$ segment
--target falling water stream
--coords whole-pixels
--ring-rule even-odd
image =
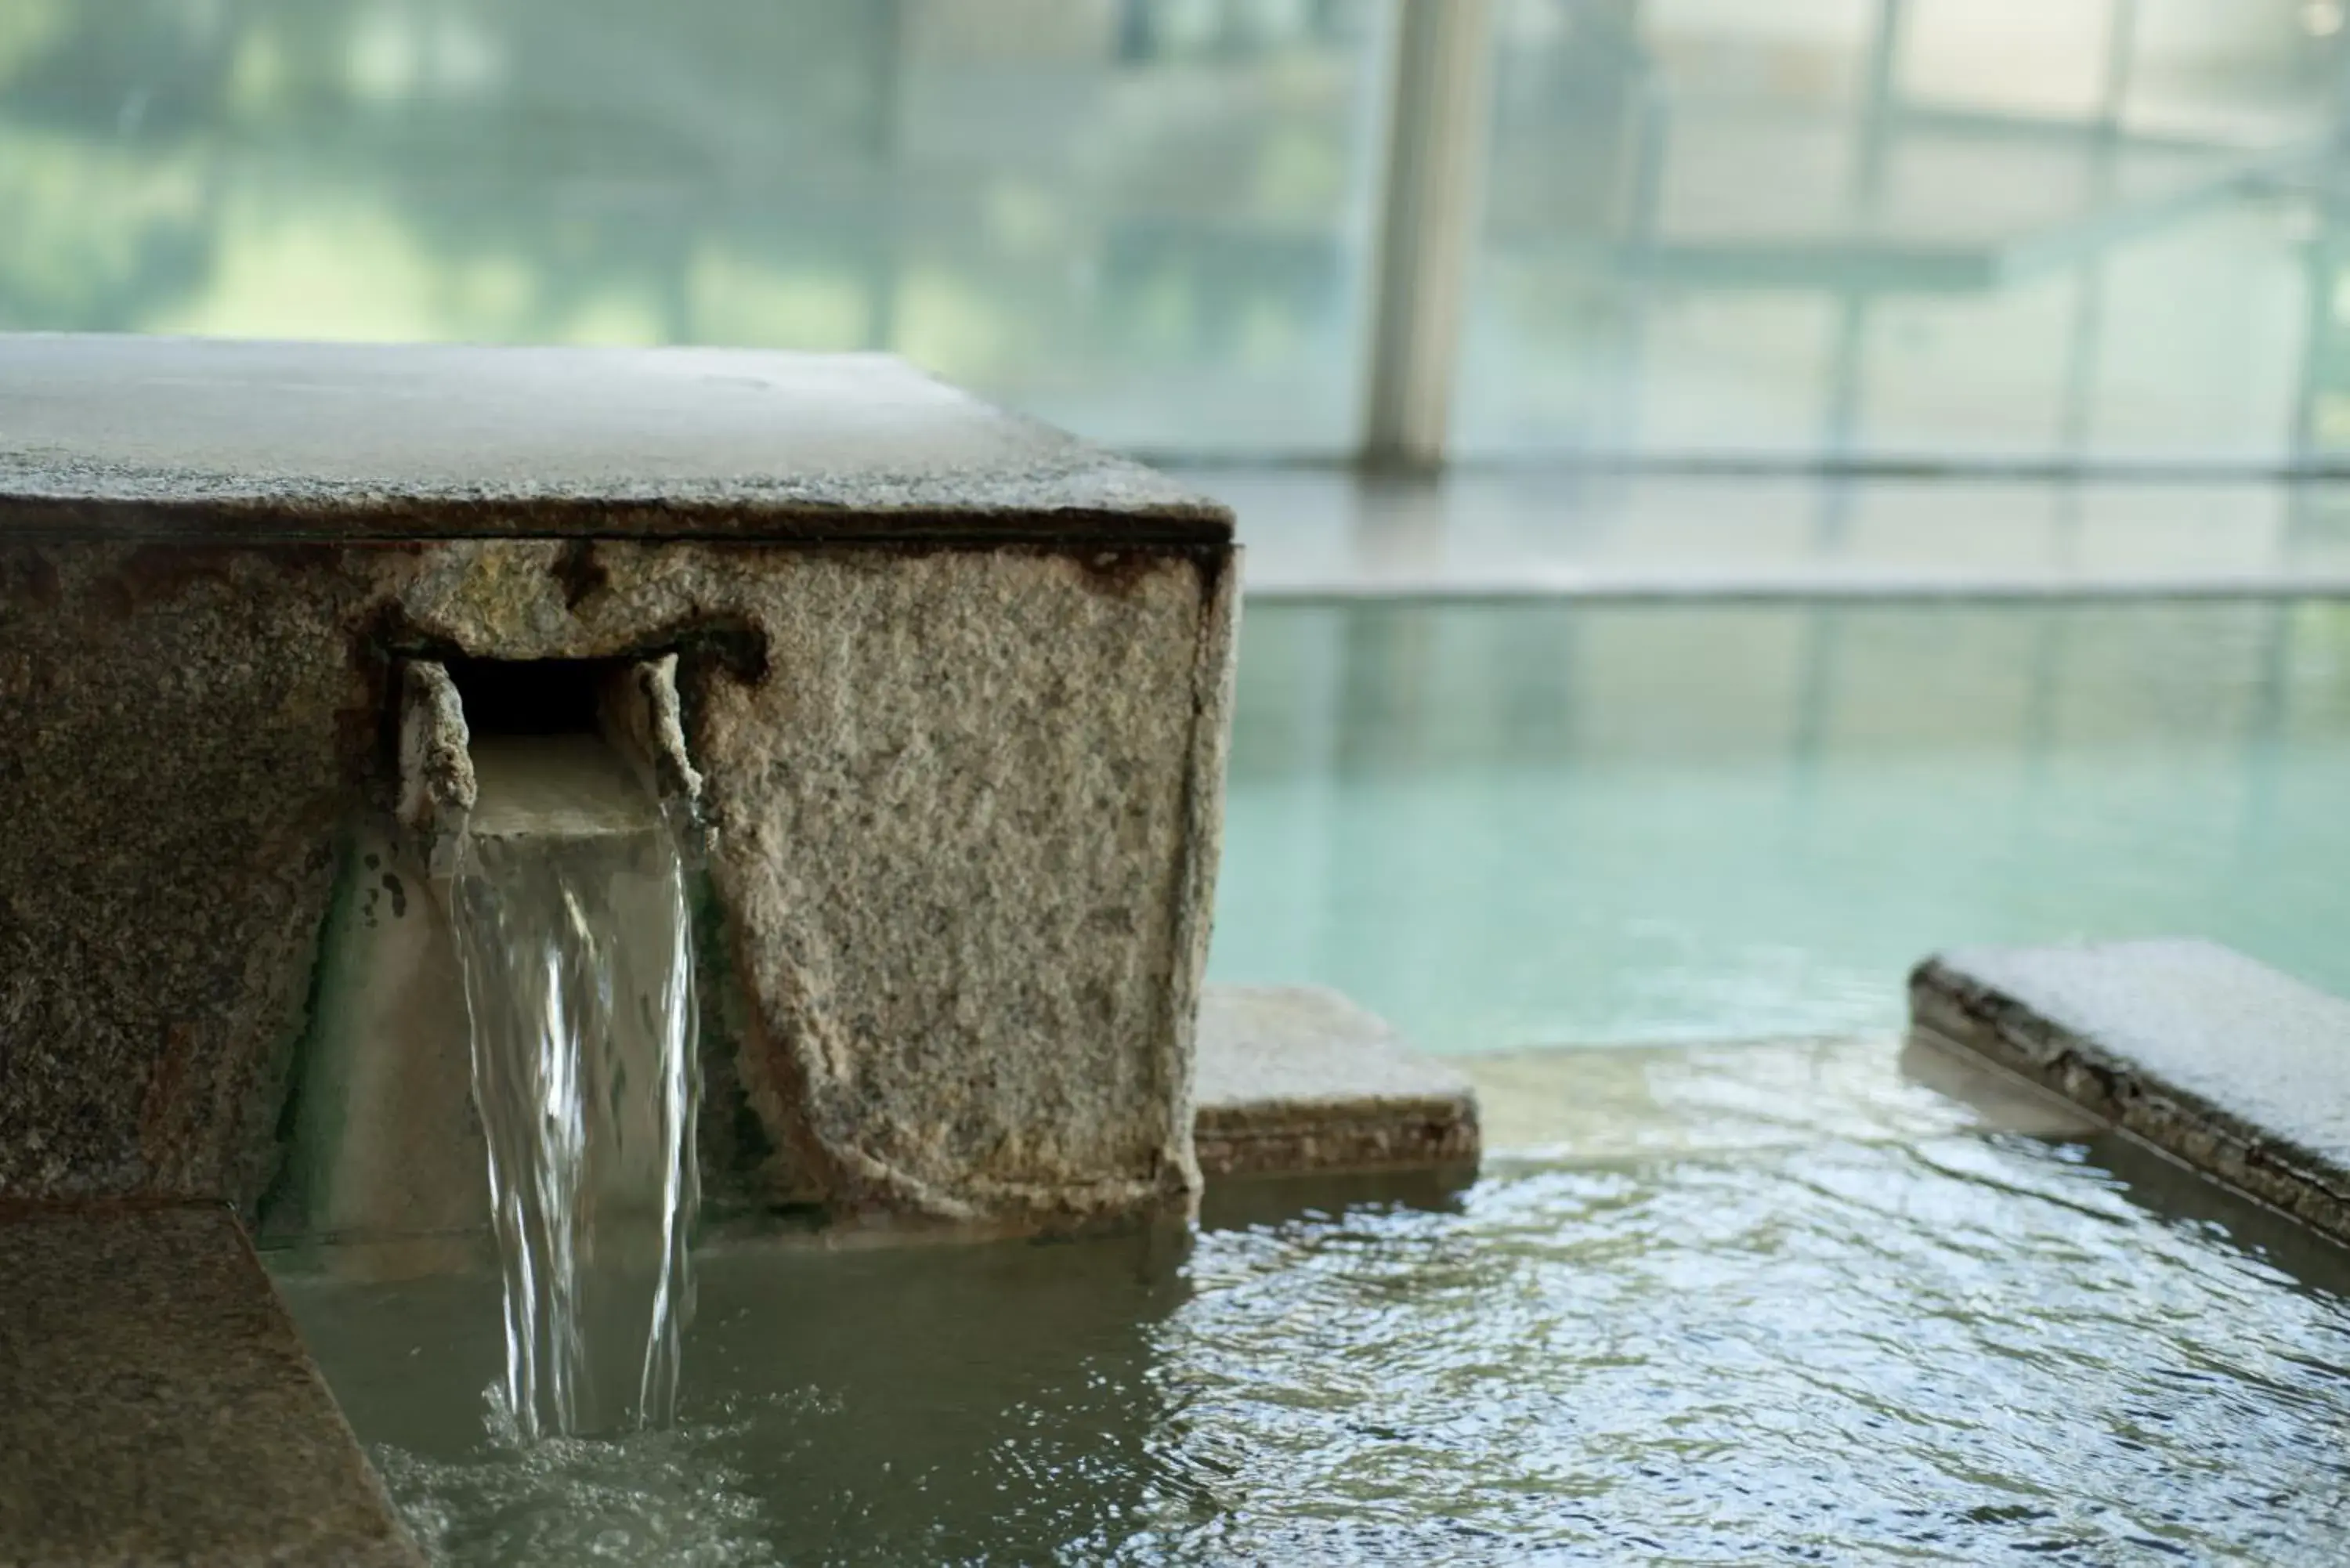
[[[461,855],[452,900],[471,1025],[473,1089],[486,1142],[494,1230],[501,1259],[506,1356],[504,1384],[494,1394],[524,1438],[666,1425],[674,1414],[681,1333],[693,1307],[688,1246],[698,1197],[693,1146],[696,1010],[682,867],[677,844],[652,798],[598,741],[585,736],[484,741],[473,749],[481,798]]]

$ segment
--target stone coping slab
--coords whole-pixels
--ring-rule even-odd
[[[0,537],[228,542],[503,535],[733,538],[857,543],[956,541],[1222,545],[1232,540],[1231,511],[1149,470],[957,391],[887,356],[721,349],[338,345],[72,334],[0,334]]]
[[[1387,1023],[1333,991],[1309,987],[1208,987],[1203,991],[1198,1027],[1194,1095],[1196,1150],[1201,1172],[1206,1176],[1392,1168],[1474,1164],[1481,1149],[1476,1096],[1467,1078],[1439,1062],[1409,1054]]]
[[[360,1568],[421,1568],[423,1560],[404,1531],[232,1214],[210,1207],[12,1209],[0,1212],[0,1563],[52,1565],[351,1564]]]
[[[2075,1101],[2135,1135],[2340,1240],[2350,1241],[2350,1004],[2210,941],[2179,939],[2044,948],[1967,950],[1937,956],[1919,966],[1911,978],[1911,1022],[1918,1032],[1974,1051]]]

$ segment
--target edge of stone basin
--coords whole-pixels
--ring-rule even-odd
[[[1201,1170],[1208,1177],[1399,1169],[1475,1164],[1481,1156],[1481,1137],[1476,1094],[1467,1078],[1441,1063],[1409,1052],[1388,1023],[1334,991],[1315,987],[1210,986],[1202,993],[1198,1027],[1194,1089],[1194,1141]]]
[[[233,1215],[219,1206],[0,1206],[0,1563],[117,1568],[151,1564],[355,1564],[361,1568],[422,1568],[424,1558],[403,1526]]]
[[[726,349],[318,344],[85,334],[0,334],[0,538],[241,543],[547,536],[868,544],[972,543],[1146,547],[1230,545],[1232,511],[1146,467],[955,390],[889,356]]]
[[[1919,964],[1909,980],[1912,1031],[1981,1055],[2064,1096],[2155,1147],[2338,1240],[2350,1241],[2350,1004],[2218,944],[2189,938],[2062,947],[1962,950],[1937,955]]]

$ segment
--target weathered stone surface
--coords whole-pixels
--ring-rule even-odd
[[[1231,513],[1147,469],[977,401],[888,357],[699,348],[626,349],[297,344],[27,333],[0,336],[0,535],[234,540],[415,538],[508,535],[838,540],[966,539],[1222,545],[1232,538]]]
[[[1468,1080],[1438,1061],[1410,1054],[1385,1023],[1328,989],[1207,987],[1201,1006],[1197,1060],[1195,1142],[1201,1168],[1208,1176],[1473,1164],[1480,1149],[1477,1100]]]
[[[1188,1002],[1206,942],[1229,647],[1230,580],[1173,561],[1107,584],[1078,563],[994,556],[902,561],[886,572],[815,562],[796,569],[767,629],[771,676],[760,685],[716,682],[705,693],[691,748],[706,772],[719,844],[712,876],[737,931],[736,971],[756,1003],[742,1061],[745,1085],[801,1182],[881,1205],[963,1218],[1001,1211],[1114,1213],[1192,1189],[1184,1090],[1191,1015]],[[919,700],[879,702],[874,694],[918,686]]]
[[[2037,1081],[2189,1162],[2341,1239],[2350,1240],[2350,1005],[2220,946],[2197,940],[2162,940],[2068,947],[1962,950],[1929,959],[1911,977],[1912,1028],[1924,1036],[1965,1047]]]
[[[598,591],[574,597],[570,545],[457,541],[412,551],[213,550],[160,582],[141,578],[143,545],[19,545],[0,638],[0,670],[15,670],[20,736],[0,786],[10,819],[35,826],[0,840],[1,1090],[25,1136],[0,1148],[0,1186],[21,1192],[221,1194],[249,1204],[264,1185],[340,833],[382,786],[388,645],[517,659],[591,658],[685,646],[689,740],[718,837],[710,870],[728,944],[711,990],[741,985],[739,1079],[774,1146],[755,1191],[774,1199],[909,1209],[947,1216],[1113,1212],[1191,1186],[1182,1104],[1190,1005],[1206,934],[1230,654],[1230,574],[1215,560],[1139,555],[1108,576],[1091,562],[1044,552],[942,550],[883,556],[771,546],[597,545]],[[712,626],[734,640],[723,654],[694,651]]]
[[[14,1210],[0,1214],[0,1563],[53,1565],[421,1565],[422,1559],[408,1538],[231,1215],[216,1207],[130,1210]]]
[[[387,598],[377,572],[412,573],[416,558],[382,553],[175,552],[106,546],[0,546],[0,1193],[253,1199],[269,1176],[271,1137],[303,1012],[315,939],[334,877],[337,831],[361,805],[362,769],[379,742],[383,694],[355,632]]]
[[[714,834],[703,956],[710,1095],[703,1119],[713,1190],[754,1199],[1033,1223],[1182,1204],[1196,1186],[1185,1100],[1217,846],[1232,644],[1233,560],[1226,545],[1131,544],[1115,518],[1076,537],[1077,506],[1117,504],[1145,539],[1171,517],[1216,535],[1228,524],[1211,505],[1168,498],[1111,460],[1064,452],[1091,480],[1024,468],[969,506],[994,533],[916,544],[841,509],[889,505],[898,472],[924,507],[944,505],[977,456],[897,470],[856,442],[805,487],[781,466],[813,451],[788,429],[730,506],[764,485],[848,543],[527,538],[339,544],[275,539],[272,529],[369,535],[414,500],[462,502],[462,464],[434,471],[412,443],[442,428],[372,381],[355,410],[393,407],[417,463],[388,495],[359,467],[332,468],[330,431],[300,415],[282,465],[239,505],[243,543],[174,544],[180,462],[120,421],[91,453],[49,462],[72,424],[9,422],[37,396],[0,374],[0,440],[57,495],[104,504],[68,530],[0,482],[0,1194],[222,1197],[252,1210],[273,1180],[314,985],[334,989],[315,958],[338,873],[368,882],[341,904],[380,922],[427,918],[425,877],[381,841],[392,803],[401,659],[637,659],[676,651],[683,733]],[[583,457],[584,501],[510,469],[488,472],[482,491],[568,509],[567,528],[611,520]],[[581,431],[652,406],[644,451],[685,416],[660,400],[643,407],[590,376]],[[195,419],[226,475],[262,435]],[[952,397],[948,424],[1025,431]],[[697,387],[726,366],[690,356],[658,368]],[[265,356],[237,372],[258,385],[293,371]],[[661,495],[695,493],[697,469],[662,473]],[[521,380],[558,400],[561,379],[543,366]],[[407,1157],[394,1143],[366,1162],[394,1172]],[[308,473],[333,504],[306,512]],[[1061,509],[1035,529],[1011,512]]]

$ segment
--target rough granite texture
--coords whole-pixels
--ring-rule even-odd
[[[423,1559],[410,1541],[231,1214],[215,1207],[0,1211],[0,1562],[119,1568],[317,1564],[421,1568]]]
[[[2339,1239],[2350,1240],[2350,1002],[2325,994],[2225,948],[2200,940],[2160,940],[2069,947],[1963,950],[1938,956],[1918,967],[1911,980],[1912,1026],[1925,1036],[1963,1046],[2055,1090],[2126,1129]]]
[[[251,1211],[276,1178],[327,910],[339,868],[404,886],[374,911],[379,919],[425,896],[413,867],[362,868],[337,852],[389,823],[400,656],[519,659],[679,654],[684,729],[716,839],[702,961],[713,1091],[704,1156],[719,1189],[757,1199],[949,1218],[1052,1223],[1181,1204],[1197,1189],[1187,1112],[1192,1029],[1216,859],[1232,653],[1233,556],[1225,544],[1132,543],[1029,526],[1045,510],[1110,501],[1220,538],[1229,520],[1208,503],[1167,501],[1160,482],[1053,436],[1053,472],[1023,468],[1045,438],[882,361],[858,360],[763,415],[786,432],[774,442],[784,463],[811,451],[790,429],[795,410],[831,432],[836,382],[927,388],[961,447],[916,421],[910,456],[869,431],[818,481],[735,472],[719,486],[751,507],[762,485],[793,497],[772,515],[819,508],[831,542],[684,537],[712,514],[661,514],[681,536],[313,543],[272,536],[300,491],[301,526],[367,535],[472,470],[402,448],[369,458],[372,478],[286,467],[259,487],[242,516],[240,543],[187,543],[186,521],[152,470],[129,487],[48,449],[83,426],[47,409],[35,372],[103,388],[109,355],[184,355],[194,373],[216,348],[256,381],[380,354],[407,375],[425,352],[134,345],[94,348],[86,367],[56,345],[88,340],[0,338],[0,469],[98,499],[99,514],[40,509],[0,489],[0,1194],[224,1198]],[[467,350],[419,385],[557,403],[574,382],[588,412],[563,428],[620,441],[612,409],[632,410],[627,355],[496,379],[504,354]],[[185,414],[197,434],[146,433],[80,405],[116,465],[217,450],[223,473],[256,414],[232,419],[210,399],[130,386],[158,424]],[[858,512],[928,473],[942,507],[993,450],[1001,461],[971,536],[911,544]],[[356,431],[389,409],[411,440],[444,428],[366,376],[335,394]],[[550,535],[590,530],[611,516],[533,480],[532,525]],[[635,357],[696,386],[730,357]],[[279,446],[323,470],[331,442],[299,419]],[[769,383],[789,379],[792,356],[752,356]],[[261,397],[261,409],[325,406],[326,394]],[[505,494],[527,477],[498,471],[483,491]],[[929,468],[920,454],[934,438],[956,455]],[[866,418],[894,420],[898,403],[878,395]],[[699,492],[661,469],[650,487]]]
[[[1476,1096],[1467,1078],[1439,1062],[1409,1054],[1387,1024],[1336,992],[1318,988],[1210,987],[1201,1003],[1196,1074],[1195,1143],[1201,1168],[1208,1175],[1368,1169],[1473,1164],[1481,1153]]]

